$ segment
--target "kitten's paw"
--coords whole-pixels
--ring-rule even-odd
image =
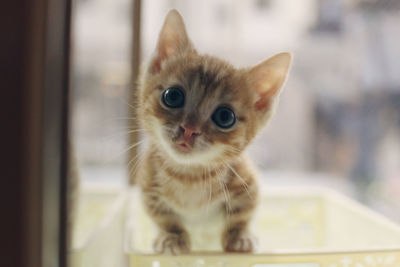
[[[224,236],[223,245],[224,251],[229,252],[253,252],[256,248],[257,241],[256,238],[247,233],[235,234],[231,234],[227,233],[225,237]]]
[[[157,253],[165,254],[170,255],[174,255],[185,254],[190,252],[190,243],[188,235],[185,233],[180,234],[164,233],[160,233],[156,239],[153,245],[154,251]]]

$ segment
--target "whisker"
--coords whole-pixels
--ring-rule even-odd
[[[122,98],[119,98],[119,100],[127,105],[129,106],[127,107],[133,108],[131,109],[137,110],[137,107],[132,106],[132,105],[127,102]]]
[[[226,146],[226,149],[228,149],[236,151],[240,151],[241,150],[234,146]]]
[[[118,157],[126,153],[135,147],[145,142],[145,140],[142,140],[138,142],[132,145],[131,145],[126,149],[122,152],[115,156],[116,157]]]
[[[230,164],[224,161],[223,160],[223,164],[227,167],[235,174],[242,184],[247,193],[252,200],[252,196],[251,196],[249,191],[249,187],[245,180],[234,170]]]
[[[121,129],[121,132],[117,132],[114,134],[126,134],[138,132],[144,132],[146,131],[142,128],[132,128],[130,129],[128,128],[122,131]]]
[[[114,121],[118,121],[125,120],[127,121],[138,120],[138,117],[134,116],[130,116],[128,117],[118,117],[112,118],[109,120]]]
[[[138,153],[137,154],[134,158],[135,159],[137,159],[133,165],[130,171],[129,172],[129,178],[135,173],[137,173],[137,169],[143,161],[143,154],[146,152],[142,151]],[[128,165],[129,167],[129,162]]]
[[[221,179],[220,173],[215,168],[217,178],[220,185],[220,187],[223,191],[224,196],[226,204],[225,207],[227,215],[227,217],[229,217],[230,207],[229,209],[230,203],[230,202],[228,198],[228,194],[225,187],[225,184]]]
[[[225,189],[227,193],[228,198],[227,203],[227,204],[228,211],[227,216],[229,220],[229,216],[232,209],[231,204],[231,200],[229,192],[227,185],[224,180],[221,179],[222,182]],[[222,170],[221,173],[222,175]]]
[[[115,132],[113,133],[109,136],[104,138],[103,141],[108,141],[110,139],[117,137],[119,135],[126,135],[132,133],[139,132],[143,132],[144,134],[145,130],[141,128],[133,129],[126,128],[128,129],[124,129],[119,132]]]
[[[131,124],[133,120],[134,121],[137,121],[139,124],[140,120],[139,121],[138,117],[130,115],[131,116],[125,117],[117,117],[103,118],[98,121],[94,122],[94,126],[95,128],[99,128],[103,127],[108,124],[117,122],[120,123],[122,123],[119,121],[124,121],[124,124]]]
[[[242,150],[238,149],[234,147],[228,147],[223,153],[223,154],[227,155],[227,152],[234,152],[238,154],[242,153]]]
[[[138,157],[138,156],[143,152],[139,151],[138,152],[131,160],[130,159],[127,165],[129,169],[130,165],[134,162],[133,161],[137,159]]]
[[[209,195],[206,209],[206,213],[208,216],[209,207],[211,202],[212,194],[212,182],[210,170],[209,166],[207,165],[208,176],[209,184]]]

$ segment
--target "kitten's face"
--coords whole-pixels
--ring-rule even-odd
[[[173,159],[178,163],[186,164],[205,165],[215,162],[222,163],[239,154],[247,145],[270,116],[274,100],[285,79],[290,60],[290,55],[285,69],[276,64],[276,57],[272,63],[278,67],[279,81],[274,81],[275,71],[267,64],[263,63],[251,69],[236,69],[226,62],[212,57],[198,55],[190,43],[181,18],[177,12],[173,11],[168,16],[161,32],[156,54],[147,71],[143,76],[140,91],[140,115],[144,128],[152,137],[154,142]],[[263,77],[267,74],[271,77],[267,82]]]
[[[143,109],[143,115],[145,127],[168,154],[180,162],[200,164],[219,159],[224,155],[232,155],[242,150],[249,141],[250,137],[254,135],[254,126],[250,119],[254,114],[252,110],[253,96],[246,88],[246,81],[241,71],[237,71],[231,66],[215,58],[200,56],[194,53],[189,53],[168,62],[164,67],[162,71],[145,82],[145,87]]]

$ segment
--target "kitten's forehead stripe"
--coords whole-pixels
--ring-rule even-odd
[[[214,109],[213,103],[217,103],[224,99],[222,98],[227,95],[229,88],[228,84],[229,74],[224,68],[212,62],[206,61],[203,64],[197,65],[190,68],[185,72],[184,77],[189,88],[187,88],[189,96],[186,111],[187,109],[188,114],[201,114],[202,117],[206,117],[210,115],[209,113]],[[190,119],[194,119],[193,115]]]

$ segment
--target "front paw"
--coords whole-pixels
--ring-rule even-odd
[[[172,233],[160,233],[156,239],[153,245],[154,251],[157,253],[165,254],[170,255],[174,255],[185,254],[190,252],[190,241],[188,236],[187,233],[182,233],[178,234]]]
[[[239,232],[232,230],[234,231],[228,231],[225,235],[223,239],[223,245],[224,251],[229,252],[240,252],[247,253],[252,252],[255,250],[257,241],[255,237],[251,236],[249,233],[245,232]]]

